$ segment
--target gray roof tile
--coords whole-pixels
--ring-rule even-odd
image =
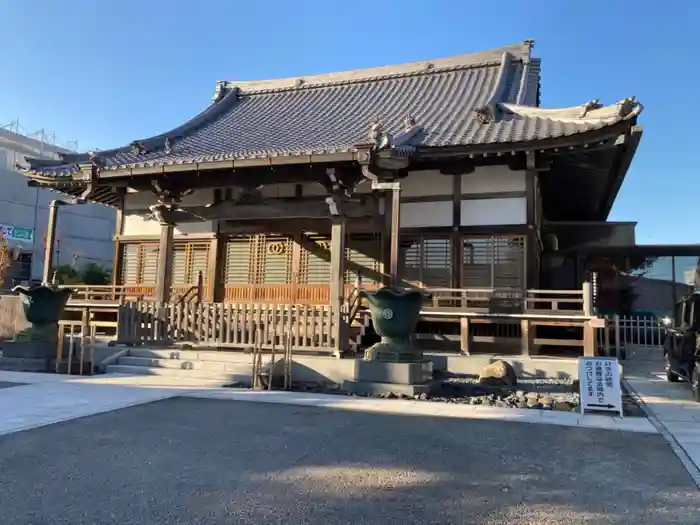
[[[539,109],[540,60],[530,57],[530,41],[518,45],[437,60],[291,79],[218,83],[214,103],[198,116],[176,129],[164,134],[140,141],[147,152],[138,155],[131,147],[99,152],[104,169],[289,155],[305,155],[353,150],[357,144],[367,143],[370,123],[378,117],[386,132],[395,133],[402,131],[405,117],[411,114],[422,131],[411,139],[411,145],[427,147],[513,143],[573,135],[607,126],[637,116],[642,107],[631,98],[607,108],[594,103],[558,110]],[[85,155],[66,155],[57,163],[31,162],[28,170],[47,176],[67,176],[77,170],[77,164],[88,161]],[[478,118],[477,109],[488,116],[486,120]],[[167,136],[171,148],[165,145]]]

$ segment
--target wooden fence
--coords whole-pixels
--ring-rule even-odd
[[[281,348],[283,336],[287,333],[295,350],[333,352],[337,347],[333,327],[340,320],[335,319],[331,307],[326,305],[298,305],[178,302],[160,306],[151,301],[126,302],[119,309],[117,336],[118,343],[133,344],[148,342],[183,342],[220,347],[250,347],[257,345],[267,349],[274,347]]]

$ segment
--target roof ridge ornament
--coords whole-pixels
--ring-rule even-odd
[[[600,98],[596,98],[583,104],[583,108],[578,118],[584,118],[589,112],[597,109],[601,109],[604,105],[600,103]]]
[[[479,123],[483,124],[487,124],[493,122],[495,118],[493,109],[491,105],[485,105],[474,109],[475,114],[476,113]]]
[[[172,153],[173,151],[172,144],[170,138],[166,135],[164,142],[164,152],[168,155]]]
[[[131,142],[129,146],[130,146],[130,151],[133,155],[137,155],[138,156],[146,154],[148,152],[145,146],[142,141],[136,140],[132,142]]]
[[[639,106],[639,102],[637,101],[636,96],[632,96],[617,102],[616,105],[618,111],[618,115],[622,118],[626,117],[631,113]]]
[[[381,122],[378,117],[373,120],[370,128],[369,139],[373,145],[373,149],[378,150],[389,148],[392,144],[392,136],[384,130]]]

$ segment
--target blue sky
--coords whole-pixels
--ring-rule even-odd
[[[700,82],[696,36],[700,19],[700,2],[689,0],[542,0],[516,1],[430,0],[339,1],[335,0],[181,1],[147,0],[0,0],[0,126],[18,118],[27,132],[42,128],[55,133],[60,141],[77,140],[81,150],[114,147],[176,127],[209,104],[217,80],[248,80],[300,75],[426,59],[486,49],[535,38],[535,56],[543,58],[542,106],[572,106],[596,98],[607,104],[634,94],[646,106],[639,120],[645,127],[643,141],[615,206],[610,220],[638,220],[638,243],[700,243],[700,231],[693,227],[700,179],[693,155],[700,151],[700,114],[695,108]]]

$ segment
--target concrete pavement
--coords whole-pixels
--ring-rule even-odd
[[[690,387],[687,383],[670,383],[665,379],[663,353],[660,347],[637,347],[628,352],[628,358],[624,363],[625,377],[628,388],[636,393],[648,415],[651,422],[667,440],[700,488],[700,404],[693,400]]]
[[[467,419],[489,420],[570,426],[650,433],[658,432],[646,418],[588,415],[582,416],[578,413],[515,409],[444,403],[435,403],[406,400],[389,400],[294,392],[272,392],[222,388],[215,382],[158,376],[134,376],[111,374],[88,377],[12,372],[0,372],[0,382],[24,384],[0,390],[0,434],[18,431],[177,396],[185,396],[303,406],[332,408],[344,410]]]
[[[351,411],[326,408],[177,397],[0,437],[0,498],[3,522],[21,525],[33,523],[70,524],[290,524],[472,524],[592,524],[609,523],[662,525],[696,523],[700,494],[661,436],[656,434],[465,419]]]

